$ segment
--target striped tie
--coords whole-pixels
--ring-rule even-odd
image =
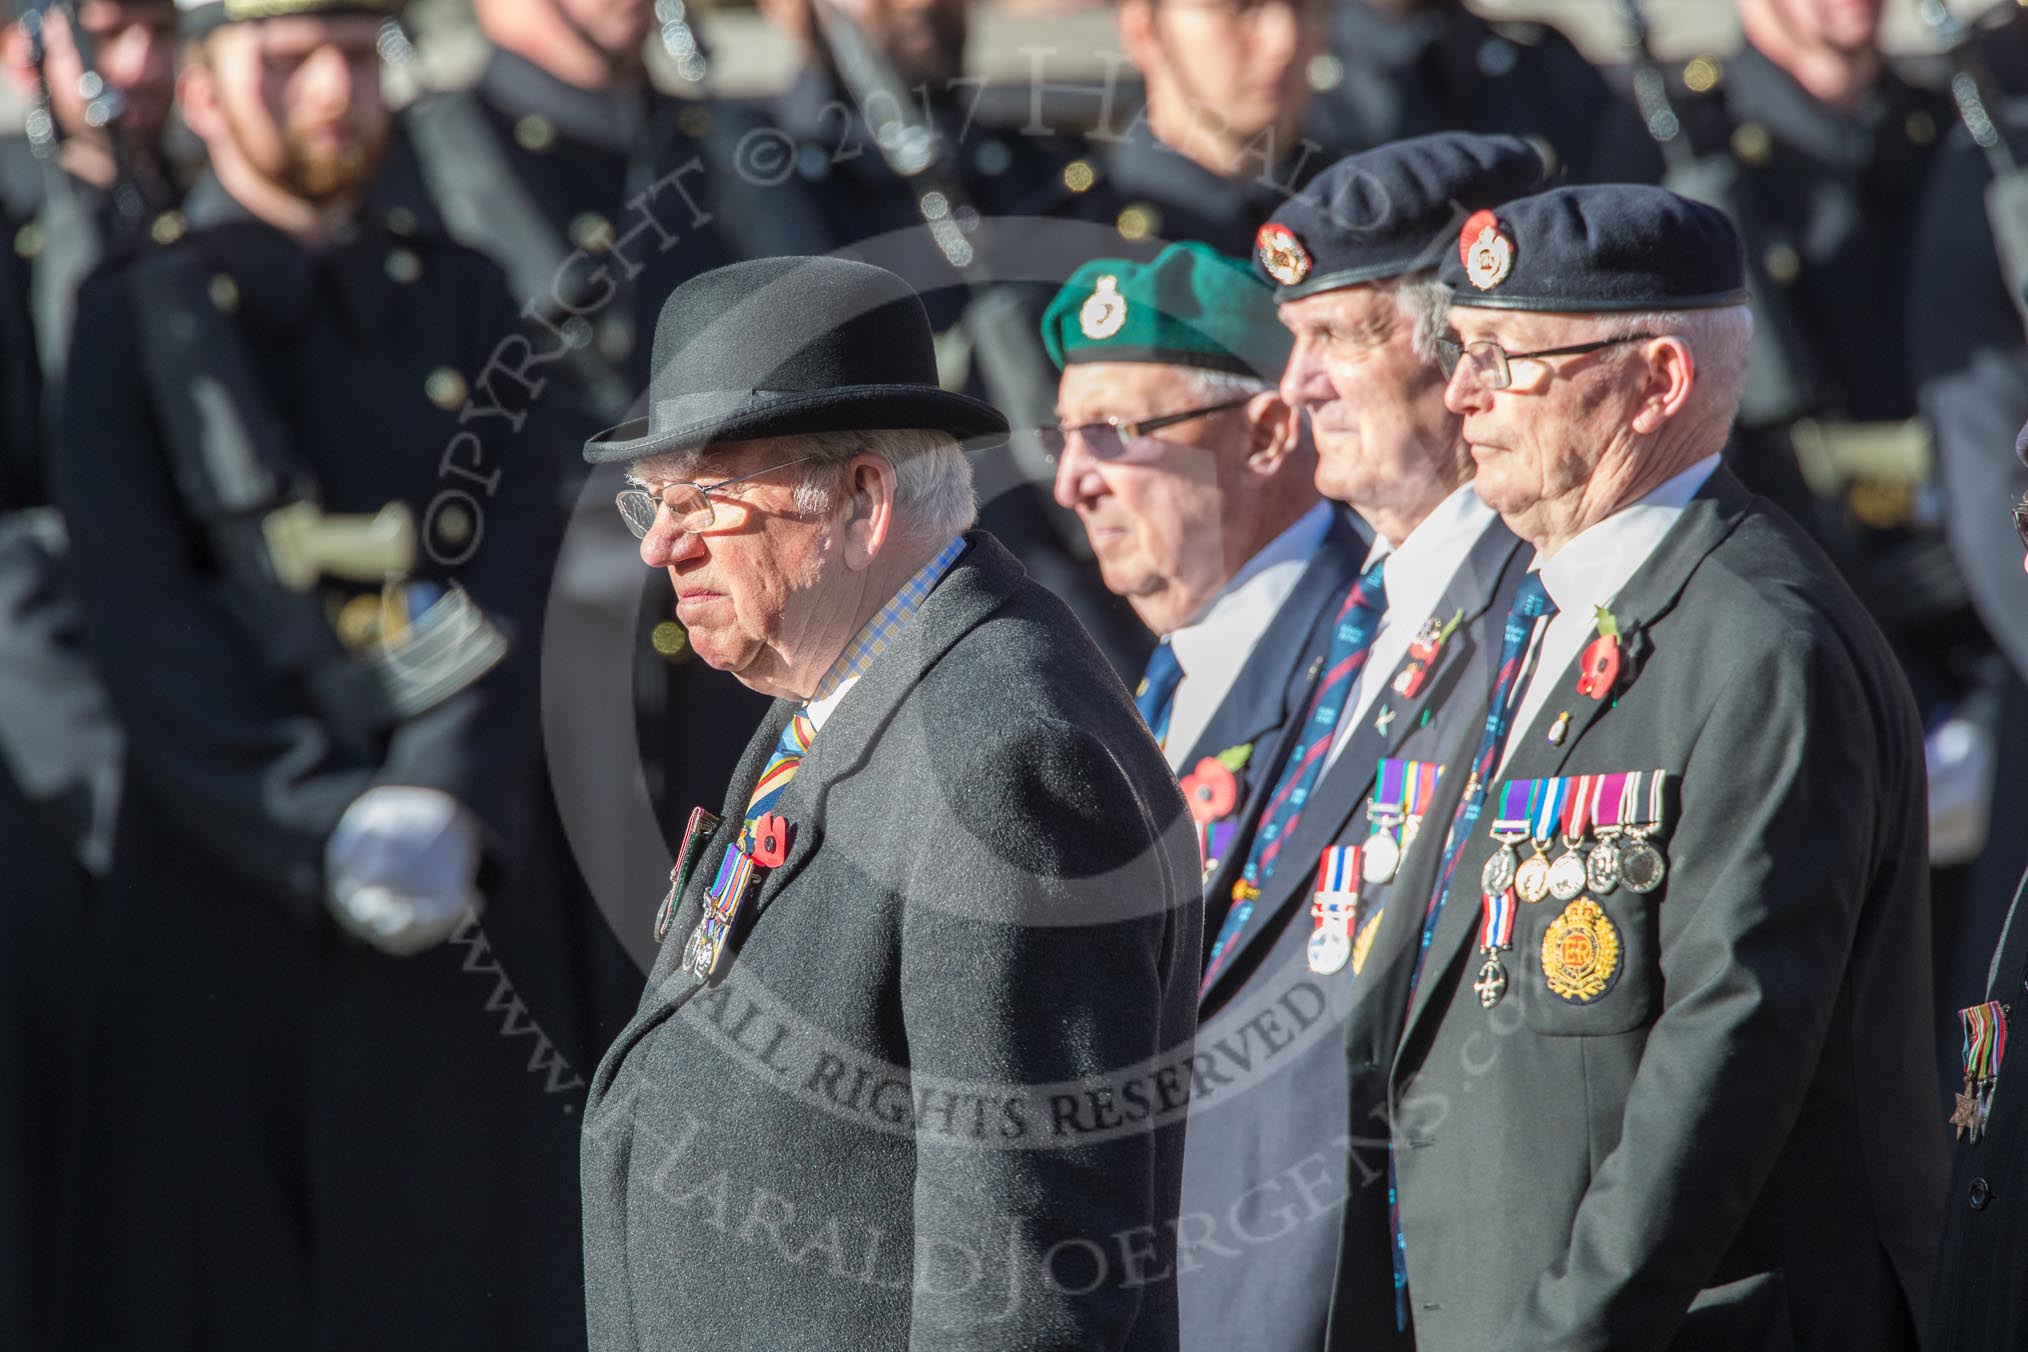
[[[1385,608],[1384,557],[1371,565],[1349,590],[1337,617],[1333,642],[1305,716],[1304,736],[1292,749],[1261,818],[1229,910],[1209,954],[1201,989],[1206,991],[1231,954],[1252,913],[1256,899],[1272,877],[1281,846],[1294,831],[1333,742],[1337,723],[1366,659]]]
[[[1486,793],[1501,758],[1522,683],[1523,667],[1538,618],[1553,616],[1558,611],[1538,573],[1531,573],[1518,591],[1504,629],[1501,660],[1478,751],[1462,797],[1445,840],[1440,871],[1428,905],[1408,988],[1411,1003],[1466,840],[1471,837],[1481,814]],[[1388,1196],[1398,1328],[1407,1331],[1407,1279],[1405,1238],[1401,1227],[1394,1153],[1390,1138]]]
[[[1165,744],[1175,695],[1184,673],[1169,641],[1164,638],[1151,655],[1135,696],[1137,707],[1158,743]]]
[[[754,846],[754,824],[772,810],[797,772],[813,740],[814,728],[806,710],[798,710],[785,727],[768,764],[758,781],[746,809],[740,843],[742,848],[751,852]]]

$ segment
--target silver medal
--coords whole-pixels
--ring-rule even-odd
[[[1600,840],[1591,850],[1586,862],[1586,873],[1589,889],[1596,894],[1608,894],[1615,890],[1619,883],[1619,851],[1616,843],[1610,840]]]
[[[1391,832],[1383,828],[1368,838],[1362,853],[1361,874],[1368,884],[1383,884],[1393,880],[1400,863],[1400,850]]]
[[[1660,850],[1643,838],[1637,837],[1620,849],[1618,860],[1619,881],[1630,891],[1642,894],[1651,892],[1661,885],[1666,875],[1666,864]]]
[[[1587,875],[1586,865],[1582,856],[1574,852],[1566,852],[1550,866],[1548,877],[1549,894],[1557,900],[1565,902],[1573,901],[1584,892]]]
[[[1503,842],[1499,850],[1487,859],[1482,870],[1481,881],[1483,894],[1497,896],[1515,885],[1518,858],[1511,844]]]
[[[1352,941],[1345,927],[1328,925],[1314,931],[1307,944],[1307,960],[1310,970],[1319,975],[1330,975],[1343,969],[1349,961],[1352,951]]]
[[[1482,966],[1473,987],[1483,1009],[1490,1010],[1498,1004],[1505,994],[1508,983],[1508,976],[1496,953],[1489,953],[1485,962]]]
[[[1515,889],[1524,901],[1532,904],[1540,902],[1549,895],[1550,879],[1550,862],[1545,854],[1539,852],[1520,864],[1516,871]]]

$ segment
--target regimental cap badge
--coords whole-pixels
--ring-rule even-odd
[[[1080,330],[1087,339],[1104,340],[1117,334],[1124,325],[1128,311],[1127,301],[1119,291],[1117,275],[1104,274],[1098,277],[1096,290],[1083,303],[1079,312]]]
[[[1257,255],[1264,270],[1283,286],[1299,285],[1310,273],[1314,262],[1301,240],[1289,227],[1278,222],[1269,222],[1259,229],[1256,240]]]
[[[1470,282],[1478,290],[1489,291],[1503,283],[1512,272],[1514,247],[1512,241],[1502,230],[1495,212],[1483,209],[1473,213],[1461,229],[1459,241],[1460,256]]]

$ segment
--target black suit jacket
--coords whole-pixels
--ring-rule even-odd
[[[1385,1264],[1385,1198],[1372,1161],[1384,1162],[1384,1126],[1348,1099],[1347,1061],[1393,1045],[1403,1000],[1389,951],[1420,916],[1420,907],[1394,907],[1391,886],[1363,886],[1358,925],[1379,924],[1370,954],[1332,975],[1311,972],[1306,956],[1317,861],[1325,845],[1362,843],[1372,832],[1364,812],[1380,757],[1440,760],[1481,722],[1508,599],[1522,572],[1519,542],[1497,521],[1488,527],[1433,610],[1440,621],[1462,611],[1464,618],[1418,696],[1405,699],[1389,689],[1320,779],[1235,949],[1201,1002],[1196,1083],[1185,1163],[1184,1216],[1197,1242],[1197,1268],[1181,1285],[1185,1347],[1277,1352],[1322,1346],[1342,1229],[1356,1208],[1366,1215],[1380,1263]],[[1415,850],[1440,848],[1441,830],[1419,837]],[[1327,624],[1313,652],[1323,653],[1331,638]],[[1425,617],[1393,617],[1413,628]],[[1307,700],[1309,682],[1292,685]]]
[[[1174,1348],[1175,1217],[1199,945],[1196,852],[1177,786],[1125,690],[1060,602],[1029,580],[990,535],[980,533],[825,724],[775,810],[796,825],[791,852],[746,902],[732,948],[706,985],[675,965],[747,800],[794,706],[781,702],[756,736],[728,792],[724,820],[686,888],[637,1014],[598,1070],[587,1111],[583,1164],[589,1319],[595,1348]]]
[[[1612,985],[1589,1005],[1566,1002],[1548,989],[1539,956],[1558,902],[1520,907],[1506,999],[1489,1014],[1474,997],[1480,868],[1494,848],[1487,816],[1465,845],[1386,1084],[1417,1347],[1425,1349],[1780,1347],[1862,1349],[1910,1348],[1927,1284],[1942,1161],[1933,1110],[1922,743],[1910,698],[1875,626],[1790,522],[1718,470],[1612,604],[1625,636],[1627,668],[1612,700],[1551,699],[1494,781],[1663,768],[1678,780],[1662,837],[1671,871],[1660,891],[1599,897],[1621,946]],[[1393,1327],[1393,1314],[1342,1282],[1333,1340],[1354,1347],[1364,1331]],[[1404,887],[1428,896],[1439,851],[1427,852]],[[1575,718],[1560,747],[1547,740],[1548,723],[1565,707]],[[1577,667],[1536,676],[1574,689]]]

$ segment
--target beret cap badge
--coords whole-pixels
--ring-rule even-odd
[[[1472,213],[1461,229],[1459,241],[1460,256],[1469,281],[1477,290],[1488,291],[1497,287],[1509,277],[1513,267],[1513,243],[1500,228],[1497,216],[1490,209]]]
[[[1313,260],[1298,236],[1286,225],[1272,221],[1260,227],[1256,239],[1256,249],[1262,266],[1276,281],[1285,286],[1297,286],[1309,275]]]
[[[1113,274],[1103,274],[1096,279],[1096,288],[1079,309],[1079,328],[1084,337],[1097,341],[1110,338],[1121,331],[1127,318],[1128,304],[1118,288],[1118,277]]]

